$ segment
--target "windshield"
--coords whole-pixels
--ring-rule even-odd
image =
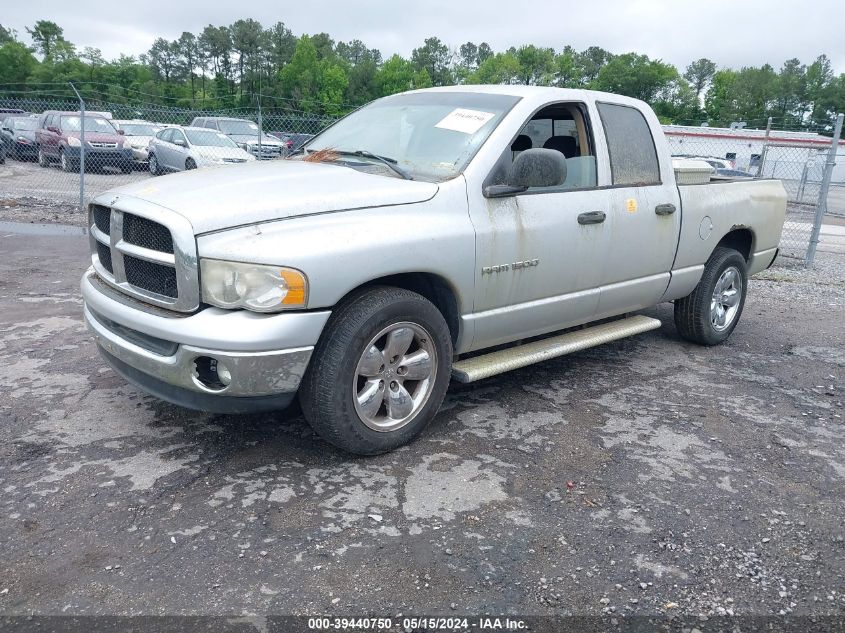
[[[123,129],[127,136],[154,136],[159,129],[149,124],[131,123],[120,124],[120,128]]]
[[[17,119],[13,121],[12,129],[19,130],[36,130],[37,120],[33,119]]]
[[[306,145],[306,153],[329,148],[338,152],[362,150],[393,160],[416,179],[439,181],[451,178],[459,174],[505,115],[520,98],[514,96],[477,93],[441,92],[428,92],[395,95],[378,100],[351,114],[323,132]]]
[[[210,130],[184,130],[191,145],[219,147],[237,148],[236,144],[224,134]]]
[[[218,122],[220,131],[226,134],[235,135],[248,135],[257,137],[258,133],[258,126],[254,123],[248,121],[232,120],[219,120]]]
[[[115,128],[104,118],[86,117],[85,118],[85,132],[112,134],[116,134]],[[74,132],[81,131],[81,117],[77,116],[63,116],[61,119],[61,129],[65,131]]]

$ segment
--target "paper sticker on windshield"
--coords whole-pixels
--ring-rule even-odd
[[[439,122],[434,127],[444,129],[460,132],[467,134],[473,134],[479,130],[482,126],[495,116],[495,114],[471,109],[456,108]]]

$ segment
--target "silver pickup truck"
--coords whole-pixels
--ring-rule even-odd
[[[786,194],[779,180],[678,185],[659,120],[645,103],[627,97],[588,91],[519,86],[460,86],[409,92],[377,100],[335,123],[288,160],[194,171],[132,184],[100,195],[90,205],[92,265],[82,280],[85,319],[108,363],[127,380],[159,398],[199,410],[234,413],[284,408],[298,395],[306,418],[327,441],[356,454],[376,454],[407,443],[435,417],[451,379],[468,382],[658,327],[660,321],[632,312],[673,300],[675,321],[682,338],[706,345],[720,344],[732,333],[742,315],[748,276],[767,268],[775,260],[786,209]]]

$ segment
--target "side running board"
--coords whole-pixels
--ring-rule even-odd
[[[659,320],[641,315],[626,318],[574,331],[510,348],[501,350],[459,361],[452,365],[452,377],[459,382],[469,383],[536,363],[566,355],[585,349],[659,328],[662,324]]]

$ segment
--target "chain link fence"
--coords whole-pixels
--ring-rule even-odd
[[[743,179],[772,178],[781,180],[788,195],[787,213],[781,239],[779,259],[781,263],[793,262],[811,266],[819,238],[820,230],[826,214],[845,216],[845,145],[840,144],[842,116],[837,119],[833,139],[812,133],[782,130],[746,130],[741,128],[719,129],[696,127],[667,126],[666,131],[671,151],[674,157],[707,161],[714,170],[713,177],[717,179]]]
[[[0,96],[0,158],[6,160],[0,168],[0,202],[5,206],[16,204],[49,204],[63,210],[75,210],[106,190],[166,173],[261,160],[283,159],[337,119],[298,111],[252,108],[217,110],[178,108],[146,103],[122,104],[99,101],[53,98],[4,97]]]
[[[799,260],[806,260],[817,214],[827,155],[827,150],[812,146],[773,143],[766,146],[763,162],[760,171],[760,177],[781,179],[788,196],[787,213],[780,244],[781,256]]]
[[[7,158],[0,168],[0,204],[7,206],[33,202],[58,209],[77,210],[102,191],[167,173],[260,160],[285,159],[310,138],[334,122],[334,118],[291,110],[244,108],[222,110],[188,109],[145,103],[115,103],[67,98],[4,97],[0,92],[1,156]],[[757,130],[723,130],[666,126],[672,156],[706,160],[714,169],[716,178],[781,178],[790,199],[780,248],[782,257],[811,265],[824,213],[845,215],[845,148],[819,135]]]

